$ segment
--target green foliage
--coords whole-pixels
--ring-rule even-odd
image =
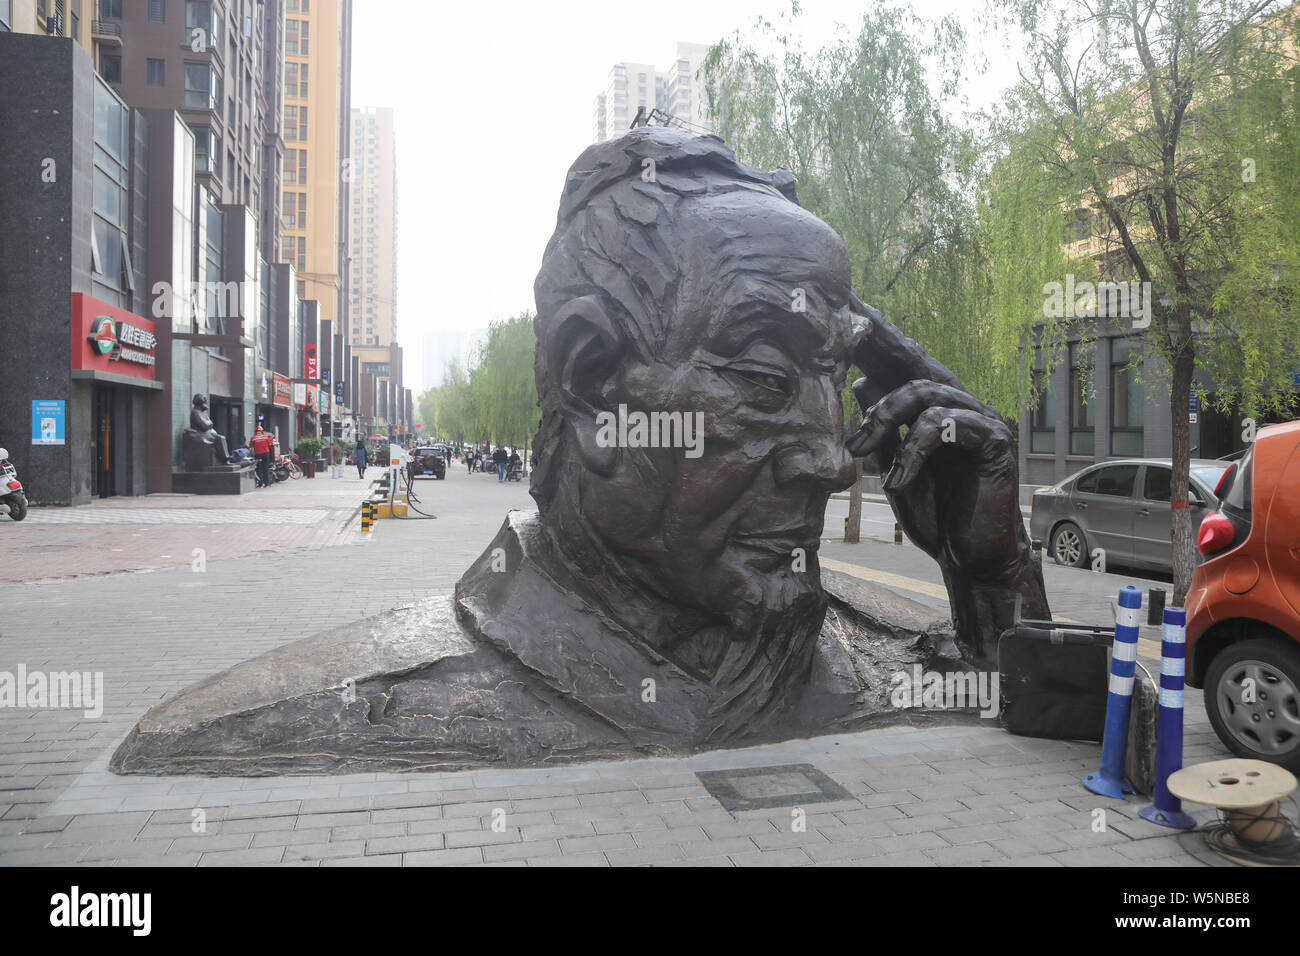
[[[296,450],[301,459],[314,460],[319,458],[323,449],[326,445],[326,441],[317,437],[304,437],[299,440]]]
[[[833,227],[846,240],[856,292],[956,373],[972,391],[1014,420],[1019,410],[1014,334],[988,322],[992,286],[979,223],[980,142],[945,113],[945,102],[959,90],[966,38],[954,18],[927,23],[904,9],[878,5],[863,16],[856,35],[845,33],[812,55],[795,48],[770,22],[761,23],[752,39],[738,34],[712,47],[702,73],[716,128],[745,162],[764,168],[785,167],[796,175],[801,203]]]
[[[493,323],[472,367],[467,371],[455,362],[448,366],[442,385],[424,392],[419,401],[419,417],[427,434],[436,432],[441,439],[462,442],[490,441],[494,444],[528,445],[535,432],[539,416],[533,366],[535,339],[532,313],[525,313],[507,320]]]
[[[1028,35],[1030,69],[990,122],[991,146],[1000,155],[990,182],[991,203],[984,227],[992,268],[994,325],[1026,332],[1040,322],[1047,341],[1059,345],[1063,331],[1042,316],[1043,284],[1073,273],[1077,281],[1150,281],[1153,292],[1152,324],[1141,333],[1148,351],[1168,369],[1179,355],[1189,356],[1218,383],[1215,399],[1220,408],[1252,415],[1286,409],[1300,334],[1296,267],[1300,257],[1300,128],[1297,59],[1297,10],[1269,0],[1096,0],[997,0],[992,6]],[[1076,210],[1085,211],[1082,231],[1101,245],[1068,257],[1060,240]]]

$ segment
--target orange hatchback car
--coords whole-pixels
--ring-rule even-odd
[[[1203,689],[1208,716],[1222,742],[1237,755],[1274,762],[1300,772],[1300,421],[1260,428],[1253,444],[1224,476],[1215,492],[1221,506],[1201,520],[1197,543],[1204,560],[1194,571],[1187,599],[1187,684]]]

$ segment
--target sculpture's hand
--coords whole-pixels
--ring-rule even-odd
[[[885,479],[883,487],[899,522],[910,539],[939,562],[947,582],[959,638],[976,657],[993,658],[998,634],[1013,621],[1015,595],[1024,598],[1024,617],[1049,617],[1040,571],[1033,560],[1018,501],[1018,469],[1010,430],[998,412],[972,395],[949,370],[929,356],[874,310],[855,301],[857,328],[852,360],[867,376],[854,383],[853,391],[866,416],[847,446],[856,458],[875,453]],[[907,426],[906,438],[899,438],[899,426]]]

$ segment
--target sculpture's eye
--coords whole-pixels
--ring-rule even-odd
[[[749,382],[766,389],[786,395],[790,395],[792,388],[792,382],[787,376],[777,371],[758,367],[732,366],[729,370]]]

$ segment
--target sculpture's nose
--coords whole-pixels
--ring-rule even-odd
[[[796,482],[813,483],[819,490],[836,491],[849,487],[855,479],[854,463],[840,435],[825,435],[814,438],[807,438],[780,451],[776,456],[775,474],[778,485],[785,485]]]
[[[803,423],[790,443],[776,455],[775,476],[778,485],[799,482],[812,483],[819,491],[837,491],[850,486],[855,478],[854,464],[844,440],[842,408],[838,391],[830,379],[817,382],[818,395],[808,406],[822,410],[815,421]]]

